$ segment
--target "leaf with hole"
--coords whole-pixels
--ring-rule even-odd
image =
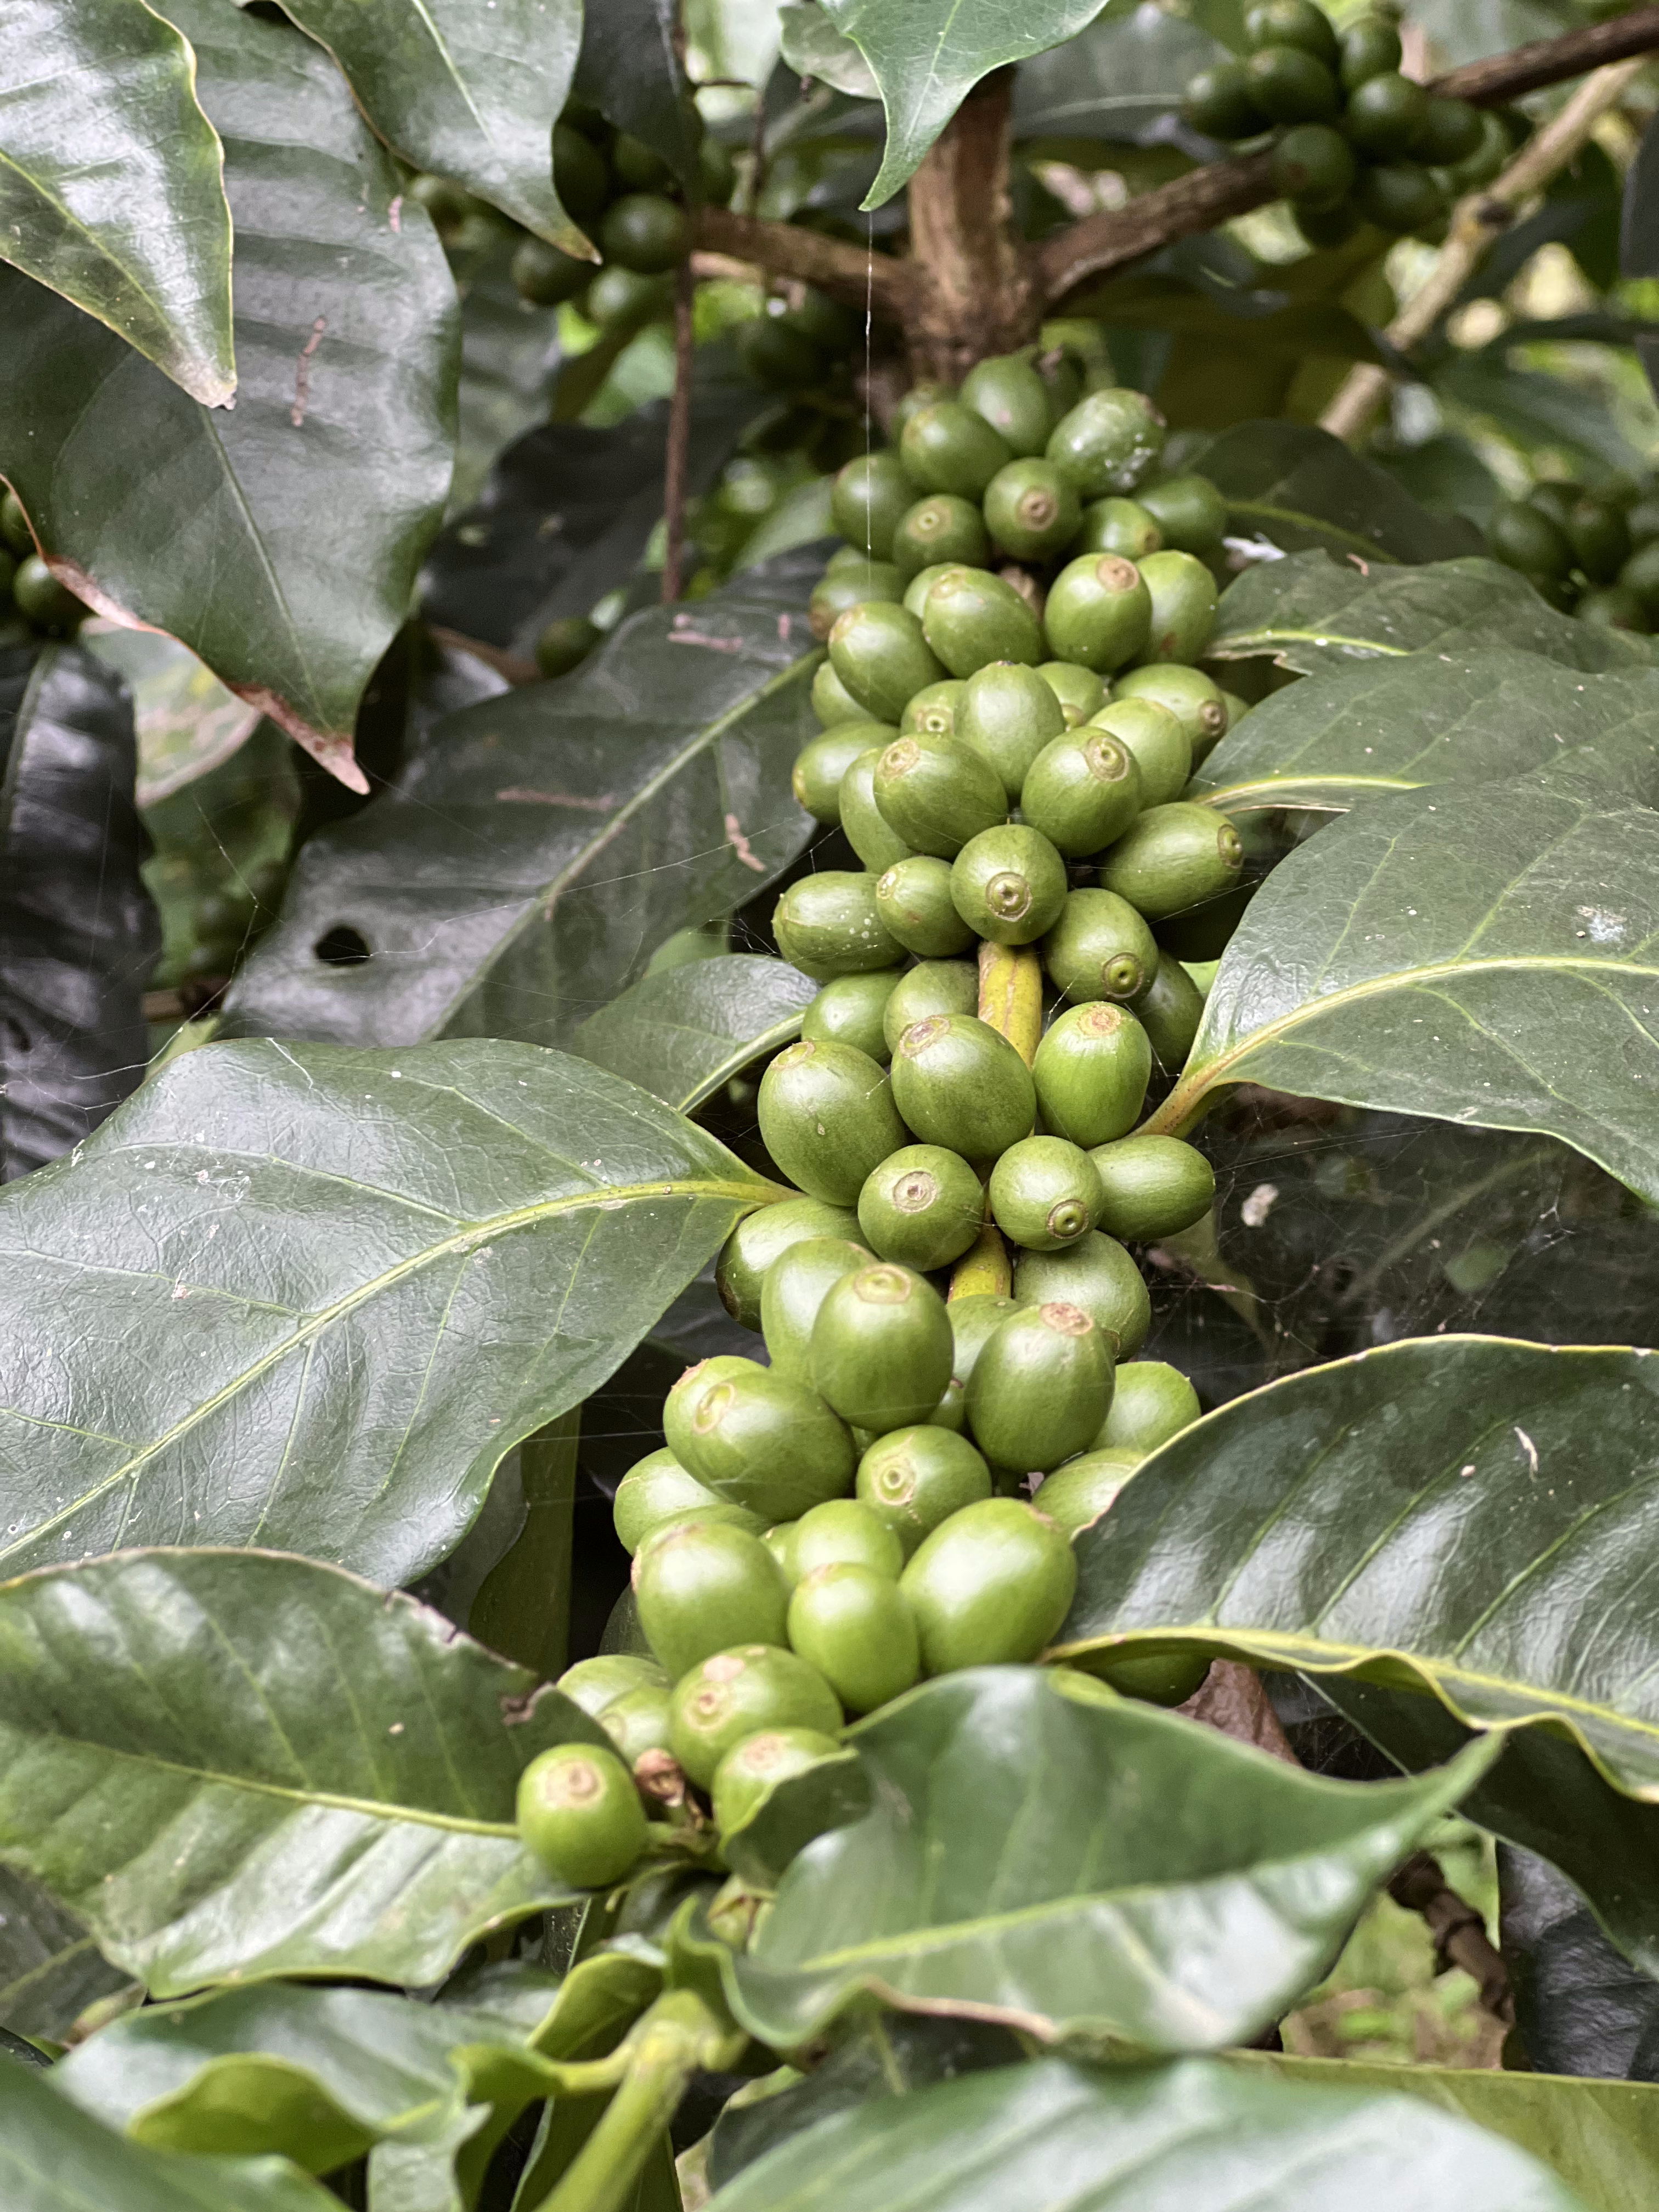
[[[143,1543],[266,1544],[337,1560],[390,1584],[411,1580],[454,1548],[507,1451],[600,1384],[717,1249],[741,1214],[775,1194],[717,1143],[642,1093],[583,1062],[505,1042],[459,1041],[394,1054],[258,1042],[207,1046],[170,1065],[70,1159],[12,1187],[0,1200],[4,1326],[0,1331],[0,1477],[7,1503],[0,1573]]]
[[[3,258],[106,325],[202,404],[224,407],[237,388],[231,313],[231,221],[222,179],[222,148],[196,98],[192,49],[164,15],[131,0],[82,0],[70,10],[45,0],[24,0],[9,9],[0,57],[0,109],[3,109],[5,161],[0,164],[0,238]]]
[[[406,615],[418,562],[438,521],[452,467],[456,322],[453,286],[428,217],[410,202],[328,57],[299,33],[212,0],[169,0],[168,12],[195,47],[199,97],[224,143],[226,184],[235,222],[239,386],[233,412],[205,410],[111,332],[15,270],[0,274],[0,471],[15,486],[57,574],[102,613],[177,635],[234,692],[273,717],[353,788],[368,789],[350,757],[356,710],[370,675]]]
[[[227,1019],[236,1031],[398,1044],[442,1034],[478,1034],[567,1045],[577,1026],[640,975],[654,948],[681,929],[720,917],[762,890],[801,852],[814,828],[790,790],[794,757],[816,729],[808,687],[822,653],[805,622],[805,600],[819,562],[798,553],[688,607],[641,611],[572,676],[487,701],[439,724],[391,792],[307,843],[290,883],[282,920],[246,963],[227,1002]]]
[[[1449,561],[1480,551],[1480,534],[1460,516],[1433,513],[1412,498],[1386,471],[1352,451],[1339,439],[1310,425],[1284,421],[1243,423],[1211,440],[1194,463],[1227,499],[1232,528],[1238,535],[1262,538],[1288,553],[1321,547],[1339,560],[1351,555],[1370,562],[1415,564]]]
[[[1185,1719],[1121,1698],[1093,1682],[1024,1667],[947,1674],[910,1692],[850,1733],[875,1792],[872,1813],[811,1843],[793,1863],[747,1952],[728,1962],[728,1999],[743,2026],[784,2050],[806,2042],[872,1997],[908,2009],[998,2021],[1046,2041],[1079,2035],[1126,2051],[1172,2053],[1247,2040],[1326,1972],[1368,1895],[1440,1814],[1456,1804],[1498,1747],[1477,1747],[1436,1776],[1373,1787],[1322,1781]]]
[[[645,977],[575,1030],[571,1047],[584,1058],[647,1090],[681,1113],[689,1113],[752,1061],[781,1048],[799,1034],[801,1018],[819,986],[782,961],[750,954],[702,960]]]

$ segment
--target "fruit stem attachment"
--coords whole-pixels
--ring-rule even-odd
[[[1042,974],[1040,957],[1034,947],[1000,946],[988,940],[980,944],[978,1017],[1013,1044],[1028,1067],[1032,1064],[1042,1034]],[[1000,1232],[988,1220],[974,1246],[955,1264],[948,1295],[950,1301],[984,1293],[1007,1297],[1012,1291],[1012,1267]]]
[[[690,2076],[700,2067],[729,2057],[731,2038],[701,1999],[690,1990],[678,1989],[660,1997],[634,2030],[624,2047],[627,2064],[619,2086],[591,2136],[536,2212],[622,2212],[659,2136],[668,2127]]]

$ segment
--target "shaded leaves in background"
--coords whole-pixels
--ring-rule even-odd
[[[1628,1962],[1613,1948],[1573,1887],[1541,1858],[1514,1846],[1500,1845],[1501,1944],[1516,1999],[1517,2027],[1528,2059],[1538,2072],[1659,2082],[1659,1981]]]
[[[679,1112],[689,1113],[762,1054],[776,1051],[799,1034],[802,1015],[820,987],[786,963],[754,955],[738,955],[691,963],[647,976],[580,1026],[571,1047],[583,1057],[652,1092]]]
[[[1480,550],[1480,532],[1458,517],[1433,513],[1412,498],[1382,469],[1324,430],[1296,422],[1258,421],[1220,433],[1206,446],[1194,464],[1216,483],[1228,501],[1231,527],[1240,536],[1261,537],[1289,554],[1320,547],[1339,559],[1348,556],[1412,565],[1452,559]],[[1249,325],[1240,331],[1241,342],[1249,341]]]
[[[130,1984],[130,1977],[105,1960],[84,1924],[55,1901],[43,1888],[15,1869],[0,1865],[0,2027],[37,2040],[63,2042],[85,2008]]]
[[[614,126],[643,141],[665,160],[684,185],[695,191],[702,125],[684,65],[676,52],[674,0],[604,0],[584,9],[582,39],[574,81],[574,92],[596,106]]]
[[[1016,139],[1090,138],[1141,144],[1165,139],[1193,76],[1228,58],[1226,50],[1199,24],[1154,5],[1135,5],[1103,7],[1090,25],[1067,43],[1021,62],[1014,82],[1012,122]]]

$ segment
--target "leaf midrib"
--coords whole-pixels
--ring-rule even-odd
[[[1367,560],[1386,566],[1405,566],[1399,559],[1358,532],[1321,517],[1277,504],[1268,498],[1237,497],[1224,494],[1231,513],[1286,523],[1343,541]]]

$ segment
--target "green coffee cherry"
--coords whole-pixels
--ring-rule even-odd
[[[1013,586],[986,570],[963,567],[949,569],[928,592],[921,620],[927,644],[952,675],[965,679],[994,661],[1012,661],[1036,667],[1049,651],[1042,627],[1030,605]]]
[[[1477,154],[1483,143],[1484,135],[1480,113],[1465,100],[1431,94],[1423,123],[1410,150],[1414,160],[1431,167],[1451,167]]]
[[[743,1737],[725,1754],[713,1777],[710,1791],[715,1823],[723,1837],[747,1825],[778,1785],[839,1754],[841,1747],[830,1735],[816,1729],[793,1727],[763,1731]]]
[[[1040,1041],[1032,1072],[1042,1117],[1048,1128],[1077,1146],[1090,1147],[1126,1135],[1139,1119],[1152,1070],[1152,1048],[1139,1020],[1121,1006],[1096,1001],[1066,1009],[1058,1016]]]
[[[1158,664],[1132,669],[1114,680],[1111,704],[1115,707],[1133,700],[1162,708],[1175,716],[1188,737],[1191,767],[1183,774],[1182,784],[1169,791],[1159,783],[1160,797],[1146,799],[1146,804],[1161,804],[1178,795],[1188,775],[1226,732],[1228,719],[1224,696],[1217,685],[1199,670],[1170,664]]]
[[[927,1536],[908,1565],[899,1587],[917,1620],[923,1671],[932,1676],[973,1666],[1029,1662],[1036,1659],[1056,1633],[1070,1608],[1076,1585],[1076,1564],[1065,1534],[1030,1506],[1010,1498],[992,1498],[965,1507]]]
[[[915,483],[926,492],[951,492],[969,500],[979,500],[999,470],[1014,457],[1010,447],[983,416],[957,401],[940,400],[917,410],[905,423],[899,441],[900,459]]]
[[[927,596],[935,584],[963,563],[959,562],[942,562],[931,564],[919,570],[906,585],[902,605],[920,621],[924,615]],[[927,691],[936,692],[943,689],[943,685],[924,687]],[[901,717],[901,729],[908,726]],[[946,683],[954,683],[957,679],[946,679]]]
[[[1299,47],[1333,69],[1338,64],[1340,53],[1336,33],[1328,16],[1311,0],[1260,0],[1247,11],[1244,21],[1249,50],[1256,52],[1273,45]]]
[[[976,967],[968,961],[926,961],[901,975],[888,1002],[884,1021],[884,1037],[890,1056],[906,1028],[935,1016],[975,1013],[978,1003],[978,981]]]
[[[612,1752],[584,1744],[563,1744],[540,1753],[524,1770],[518,1784],[516,1814],[520,1840],[561,1881],[574,1888],[601,1888],[622,1880],[645,1848],[648,1839],[647,1820],[630,1773]]]
[[[1019,796],[1023,817],[1067,858],[1083,858],[1099,852],[1124,835],[1140,810],[1141,781],[1138,764],[1127,749],[1104,728],[1084,726],[1054,739],[1036,757]]]
[[[1216,586],[1209,569],[1192,554],[1172,550],[1152,554],[1139,563],[1140,575],[1151,596],[1152,609],[1148,639],[1140,658],[1148,662],[1191,663],[1201,653],[1213,627],[1218,605]]]
[[[1141,487],[1138,495],[1139,505],[1155,519],[1166,547],[1200,555],[1217,548],[1224,534],[1230,513],[1225,501],[1212,482],[1197,474],[1166,478]]]
[[[772,926],[784,958],[817,981],[894,967],[902,962],[904,950],[887,933],[875,899],[874,874],[827,871],[798,879],[784,894],[773,911]]]
[[[1494,180],[1512,158],[1515,149],[1500,114],[1485,110],[1479,114],[1481,137],[1475,151],[1449,171],[1447,179],[1450,191],[1458,197],[1479,189]]]
[[[928,1425],[959,1435],[966,1431],[965,1389],[953,1375],[929,1419]]]
[[[847,767],[838,796],[840,825],[866,868],[876,878],[894,863],[910,856],[912,849],[888,823],[877,805],[873,787],[874,769],[885,744],[860,752]]]
[[[1109,1508],[1138,1468],[1140,1454],[1097,1449],[1073,1459],[1048,1476],[1038,1487],[1036,1505],[1070,1538],[1098,1519]]]
[[[810,1387],[745,1359],[723,1356],[703,1360],[686,1370],[670,1389],[663,1410],[667,1445],[688,1472],[722,1499],[744,1506],[759,1516],[763,1526],[797,1516],[827,1498],[846,1493],[854,1468],[852,1444],[844,1425]]]
[[[914,488],[896,455],[878,452],[848,461],[836,475],[831,495],[831,514],[836,528],[848,543],[881,562],[892,559],[893,537],[898,522],[914,501]]]
[[[800,1042],[781,1053],[769,1066],[760,1083],[757,1111],[763,1142],[782,1173],[807,1194],[835,1206],[853,1206],[869,1172],[908,1139],[886,1074],[872,1059],[848,1046]]]
[[[1251,96],[1248,76],[1242,62],[1230,61],[1200,71],[1189,80],[1182,105],[1182,115],[1190,128],[1205,136],[1227,142],[1254,137],[1267,127],[1267,119]]]
[[[616,1533],[625,1551],[633,1556],[657,1529],[692,1515],[716,1518],[758,1535],[765,1524],[761,1516],[720,1496],[685,1470],[672,1451],[662,1447],[636,1463],[622,1480],[612,1506]]]
[[[908,1146],[891,1155],[869,1176],[860,1196],[860,1228],[870,1249],[881,1258],[926,1273],[946,1267],[968,1250],[979,1234],[984,1217],[984,1193],[975,1171],[958,1155],[934,1146]]]
[[[1055,579],[1048,594],[1044,617],[1052,645],[1064,657],[1097,672],[1119,668],[1144,651],[1151,634],[1152,601],[1137,564],[1117,555],[1090,553],[1069,562]]]
[[[826,731],[849,723],[866,724],[869,719],[866,710],[846,690],[830,660],[826,659],[818,667],[810,690],[810,702],[821,727]]]
[[[1530,578],[1565,578],[1573,564],[1573,550],[1563,528],[1531,501],[1513,502],[1498,507],[1486,529],[1487,549],[1493,557]]]
[[[1158,948],[1143,917],[1127,902],[1109,891],[1087,888],[1069,893],[1060,917],[1042,945],[1045,970],[1062,995],[1076,1002],[1100,1000],[1132,1000],[1145,990],[1158,968]]]
[[[632,1582],[640,1626],[658,1660],[676,1681],[708,1656],[737,1642],[782,1643],[786,1632],[787,1587],[775,1559],[762,1540],[737,1529],[713,1523],[672,1529],[634,1561]]]
[[[1234,886],[1244,860],[1243,843],[1235,823],[1210,808],[1191,802],[1175,802],[1146,809],[1103,857],[1097,870],[1100,885],[1124,898],[1151,920],[1182,912]]]
[[[548,242],[532,235],[525,236],[514,252],[508,273],[520,298],[538,306],[556,306],[575,297],[594,274],[592,264],[565,253]]]
[[[1036,672],[1048,684],[1060,702],[1066,726],[1070,729],[1091,719],[1106,702],[1106,687],[1100,675],[1072,662],[1053,661],[1042,664]]]
[[[990,1208],[1000,1229],[1015,1244],[1027,1250],[1054,1251],[1071,1245],[1093,1228],[1101,1201],[1098,1183],[1087,1152],[1062,1137],[1034,1135],[1012,1146],[998,1160],[989,1180]]]
[[[770,392],[791,395],[809,390],[822,383],[830,367],[823,350],[785,314],[763,316],[739,325],[734,343],[742,367],[755,381]]]
[[[1586,495],[1574,501],[1567,520],[1566,534],[1578,565],[1595,584],[1612,584],[1631,553],[1631,536],[1623,513],[1613,501]]]
[[[893,1097],[902,1120],[922,1142],[941,1146],[968,1158],[994,1158],[1031,1130],[1036,1100],[1030,1074],[1018,1050],[1001,1034],[975,1017],[961,1014],[931,1017],[911,1025],[900,1036],[892,1063]]]
[[[1337,114],[1340,100],[1333,70],[1300,47],[1274,43],[1250,54],[1244,65],[1250,99],[1272,123],[1287,125],[1328,121]]]
[[[769,1270],[762,1294],[762,1324],[774,1374],[811,1389],[811,1332],[824,1297],[836,1282],[871,1264],[873,1255],[861,1245],[847,1238],[809,1239],[788,1248]]]
[[[1153,466],[1163,449],[1166,433],[1163,417],[1144,394],[1124,387],[1091,392],[1060,419],[1046,447],[1046,457],[1063,471],[1084,500],[1130,491]]]
[[[984,519],[996,544],[1018,560],[1041,561],[1054,556],[1073,541],[1083,519],[1080,502],[1072,483],[1052,462],[1037,459],[1016,460],[998,472],[984,495]]]
[[[1172,802],[1184,790],[1191,775],[1192,751],[1182,725],[1174,714],[1149,696],[1114,696],[1089,726],[1101,729],[1123,746],[1134,760],[1138,772],[1140,805],[1143,811]]]
[[[787,1624],[792,1647],[822,1674],[848,1711],[859,1715],[876,1710],[912,1686],[921,1672],[919,1638],[915,1617],[896,1578],[851,1560],[815,1566],[802,1577],[792,1595]],[[884,1530],[896,1554],[899,1553],[898,1540]]]
[[[948,678],[925,687],[908,702],[899,725],[900,733],[946,738],[954,736],[957,714],[967,687],[961,679]]]
[[[942,491],[908,507],[893,534],[893,559],[896,570],[908,582],[930,568],[951,565],[982,566],[989,552],[989,542],[979,507],[969,500]]]
[[[1124,1242],[1142,1242],[1177,1232],[1202,1218],[1214,1203],[1214,1172],[1205,1156],[1178,1139],[1150,1135],[1127,1138],[1091,1151],[1103,1192],[1102,1226],[1106,1233]]]
[[[1164,541],[1159,524],[1152,513],[1137,501],[1118,495],[1094,501],[1083,513],[1073,552],[1080,556],[1088,554],[1109,554],[1136,562],[1161,549]]]
[[[927,1421],[951,1381],[954,1340],[942,1298],[918,1273],[893,1262],[880,1262],[834,1285],[820,1308],[811,1334],[812,1375],[818,1393],[844,1419],[877,1434]]]
[[[1376,162],[1363,170],[1353,197],[1353,204],[1364,217],[1382,230],[1401,235],[1430,229],[1447,217],[1450,203],[1432,173],[1413,161]]]
[[[786,1577],[793,1588],[807,1575],[830,1565],[854,1563],[896,1583],[905,1554],[897,1536],[870,1504],[853,1497],[826,1502],[789,1525],[783,1560]]]
[[[1345,202],[1355,182],[1358,166],[1351,146],[1337,129],[1325,123],[1304,123],[1285,131],[1273,150],[1273,173],[1275,187],[1281,196],[1314,211],[1329,210]]]
[[[644,1687],[668,1688],[668,1679],[663,1669],[650,1659],[634,1654],[616,1653],[601,1655],[576,1662],[558,1678],[556,1686],[591,1717],[599,1718],[608,1706],[629,1692]]]
[[[1351,143],[1374,161],[1389,161],[1410,153],[1426,118],[1430,96],[1422,86],[1394,70],[1373,72],[1353,88],[1342,115],[1342,131]]]
[[[874,601],[848,610],[836,621],[828,638],[831,662],[846,691],[875,720],[896,725],[908,699],[925,685],[936,682],[947,672],[932,652],[919,622],[902,607]]]
[[[1133,1258],[1115,1238],[1094,1231],[1065,1250],[1054,1253],[1019,1253],[1014,1265],[1014,1292],[1022,1307],[1055,1303],[1078,1307],[1091,1316],[1118,1358],[1130,1358],[1144,1342],[1152,1321],[1149,1293]]]
[[[1152,983],[1133,1002],[1133,1010],[1146,1035],[1157,1065],[1164,1074],[1174,1076],[1184,1065],[1203,1021],[1204,997],[1176,956],[1161,953],[1158,971]]]
[[[1053,416],[1048,388],[1030,359],[1014,355],[984,359],[969,370],[960,388],[960,402],[985,418],[1016,457],[1041,454],[1053,425]]]
[[[1024,1306],[994,1331],[979,1353],[968,1387],[969,1419],[975,1441],[992,1465],[1018,1471],[1046,1472],[1089,1446],[1105,1416],[1112,1392],[1113,1356],[1109,1339],[1085,1310],[1070,1303],[1051,1300],[1039,1305]]]
[[[910,1426],[891,1431],[872,1444],[860,1461],[856,1494],[892,1531],[908,1557],[931,1531],[966,1506],[991,1497],[992,1478],[982,1456],[964,1436],[932,1425]],[[1016,1311],[1011,1301],[987,1299],[981,1303]]]
[[[811,1198],[799,1198],[756,1210],[737,1225],[721,1249],[715,1269],[715,1285],[726,1311],[742,1325],[757,1332],[761,1327],[761,1305],[764,1275],[775,1260],[793,1243],[817,1237],[857,1237],[858,1224],[855,1212]]]
[[[1006,824],[981,832],[963,846],[951,867],[951,895],[957,913],[974,935],[994,943],[1013,945],[1033,943],[1052,927],[1062,911],[1067,894],[1065,863],[1050,842],[1037,830],[1017,824]]]
[[[602,641],[604,634],[586,617],[557,617],[542,629],[535,640],[534,658],[541,675],[550,679],[567,674],[580,665]]]
[[[611,165],[618,182],[630,191],[659,191],[668,185],[672,173],[667,162],[650,145],[624,131],[619,132],[610,147]]]
[[[956,716],[956,736],[997,771],[1009,801],[1018,802],[1028,769],[1045,745],[1065,731],[1065,720],[1058,696],[1036,669],[1020,664],[996,662],[982,667],[966,681]]]
[[[589,222],[602,214],[611,194],[612,179],[603,154],[580,131],[564,122],[555,123],[552,142],[552,170],[554,184],[562,205],[577,223]]]
[[[1340,77],[1344,88],[1351,94],[1371,77],[1398,70],[1402,53],[1398,27],[1388,16],[1369,14],[1352,20],[1340,33]]]
[[[1015,1298],[977,1292],[965,1297],[951,1299],[946,1308],[952,1324],[954,1346],[953,1378],[964,1385],[969,1381],[980,1351],[1000,1322],[1019,1309]]]
[[[924,958],[942,958],[967,951],[973,944],[973,933],[958,915],[951,899],[950,864],[938,857],[913,855],[889,868],[877,882],[877,901],[885,926],[907,951]]]
[[[1625,586],[1615,584],[1589,588],[1578,600],[1575,611],[1579,620],[1605,628],[1645,634],[1651,626],[1642,598]]]
[[[602,220],[599,240],[607,262],[645,276],[662,275],[677,267],[690,248],[690,232],[686,215],[677,204],[656,193],[627,193],[611,204]]]
[[[884,1037],[884,1022],[887,1004],[898,978],[894,969],[837,977],[823,986],[802,1017],[802,1037],[808,1042],[844,1043],[881,1062],[889,1056]]]
[[[1189,1379],[1171,1365],[1159,1361],[1133,1361],[1121,1364],[1116,1369],[1114,1400],[1093,1446],[1097,1451],[1115,1449],[1142,1455],[1150,1454],[1200,1417],[1201,1407]]]
[[[866,603],[899,603],[903,598],[904,582],[897,568],[890,563],[866,563],[860,569],[827,573],[812,591],[810,604],[809,623],[814,636],[823,641],[842,613]]]
[[[1006,820],[1007,803],[1000,777],[980,756],[956,739],[929,737],[918,732],[896,739],[879,757],[873,769],[873,792],[877,805],[889,826],[913,850],[950,860],[980,831]]]
[[[12,597],[18,611],[38,628],[57,631],[70,631],[88,611],[86,605],[58,580],[42,556],[30,552],[19,562],[12,580]]]
[[[692,1780],[706,1790],[726,1755],[745,1737],[767,1730],[797,1727],[832,1736],[842,1726],[842,1714],[835,1693],[821,1674],[791,1650],[751,1641],[710,1653],[677,1680],[671,1698],[671,1744],[676,1759]]]
[[[1165,1651],[1125,1656],[1109,1652],[1087,1657],[1082,1663],[1086,1671],[1124,1696],[1168,1708],[1183,1705],[1201,1687],[1212,1664],[1207,1655]]]
[[[639,1686],[611,1703],[599,1718],[617,1753],[631,1771],[637,1771],[639,1759],[650,1753],[671,1751],[670,1688],[665,1682]]]

